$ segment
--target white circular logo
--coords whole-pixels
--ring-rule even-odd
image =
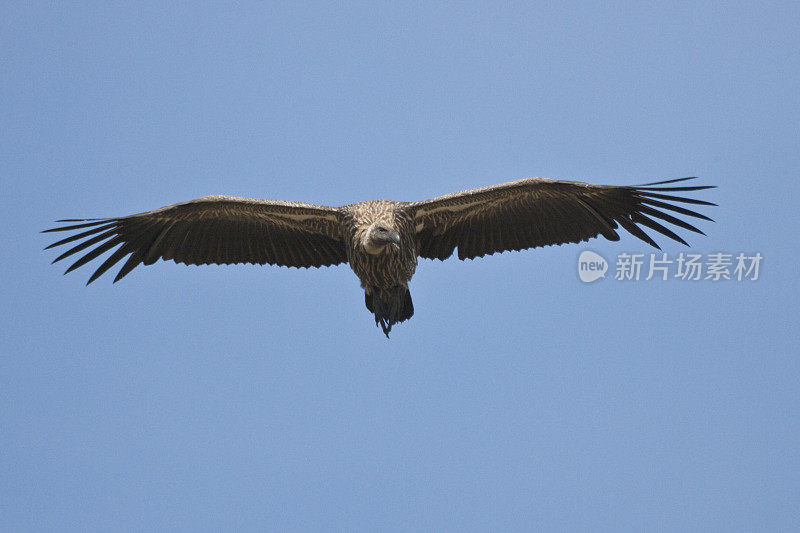
[[[604,278],[608,268],[608,263],[603,257],[593,251],[585,250],[579,255],[578,262],[578,273],[582,282],[588,283],[596,281],[597,279]]]

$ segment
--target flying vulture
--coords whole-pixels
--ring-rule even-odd
[[[712,186],[673,185],[693,178],[682,178],[636,186],[609,186],[536,177],[458,192],[419,202],[376,200],[335,207],[292,202],[220,196],[209,196],[134,215],[100,219],[65,219],[57,222],[68,223],[44,232],[78,231],[46,248],[85,239],[56,258],[53,263],[84,250],[90,250],[65,271],[70,272],[118,246],[90,277],[87,285],[129,255],[113,282],[120,280],[139,264],[150,265],[160,259],[193,265],[251,263],[310,268],[348,263],[362,283],[366,306],[387,336],[394,324],[407,320],[414,314],[408,283],[416,268],[418,257],[445,260],[457,249],[458,258],[464,260],[498,252],[585,241],[600,235],[613,242],[620,239],[617,229],[621,227],[648,244],[660,249],[640,225],[686,245],[683,239],[656,219],[699,234],[704,232],[672,214],[712,220],[677,203],[714,206],[709,202],[672,194],[707,189]]]

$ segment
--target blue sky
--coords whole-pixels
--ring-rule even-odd
[[[0,350],[0,530],[239,529],[644,530],[786,530],[800,522],[800,365],[797,346],[797,233],[800,9],[796,3],[399,3],[173,4],[153,3],[56,5],[10,2],[0,18],[0,178],[5,199],[0,229],[3,321]],[[421,262],[410,285],[417,314],[384,338],[365,309],[358,281],[348,267],[310,270],[244,266],[198,268],[159,262],[112,286],[109,274],[86,288],[87,267],[63,277],[42,231],[59,218],[120,216],[214,193],[339,205],[377,198],[416,200],[533,175],[622,185],[695,175],[720,188],[695,195],[720,205],[703,210],[717,221],[699,224],[708,236],[685,235],[692,249],[658,238],[666,253],[762,253],[758,281],[579,281],[576,266],[579,253],[589,248],[613,262],[618,254],[654,251],[633,237],[497,255],[473,261]]]

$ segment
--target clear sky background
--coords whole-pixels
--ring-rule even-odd
[[[0,10],[0,177],[2,181],[0,387],[0,529],[329,529],[786,530],[800,523],[800,359],[797,345],[800,86],[798,3],[428,2],[107,4],[5,2]],[[257,266],[191,267],[162,262],[138,269],[115,286],[109,274],[85,288],[89,267],[61,277],[68,263],[52,266],[51,236],[38,234],[59,218],[119,216],[214,193],[339,205],[378,198],[412,201],[532,175],[624,185],[692,175],[720,188],[694,195],[720,204],[703,210],[717,222],[698,224],[708,236],[683,233],[696,253],[761,253],[764,257],[758,281],[579,281],[576,265],[580,251],[591,248],[613,262],[618,253],[655,251],[633,237],[498,255],[472,261],[421,261],[411,287],[417,314],[384,338],[365,307],[358,280],[346,266],[311,271]],[[687,249],[665,238],[656,238],[670,256]]]

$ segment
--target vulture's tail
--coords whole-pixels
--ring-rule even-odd
[[[409,290],[405,287],[401,286],[396,286],[387,292],[373,287],[369,290],[365,291],[365,303],[368,310],[374,314],[376,323],[381,327],[384,333],[388,337],[393,325],[411,318],[414,312],[413,305]]]

